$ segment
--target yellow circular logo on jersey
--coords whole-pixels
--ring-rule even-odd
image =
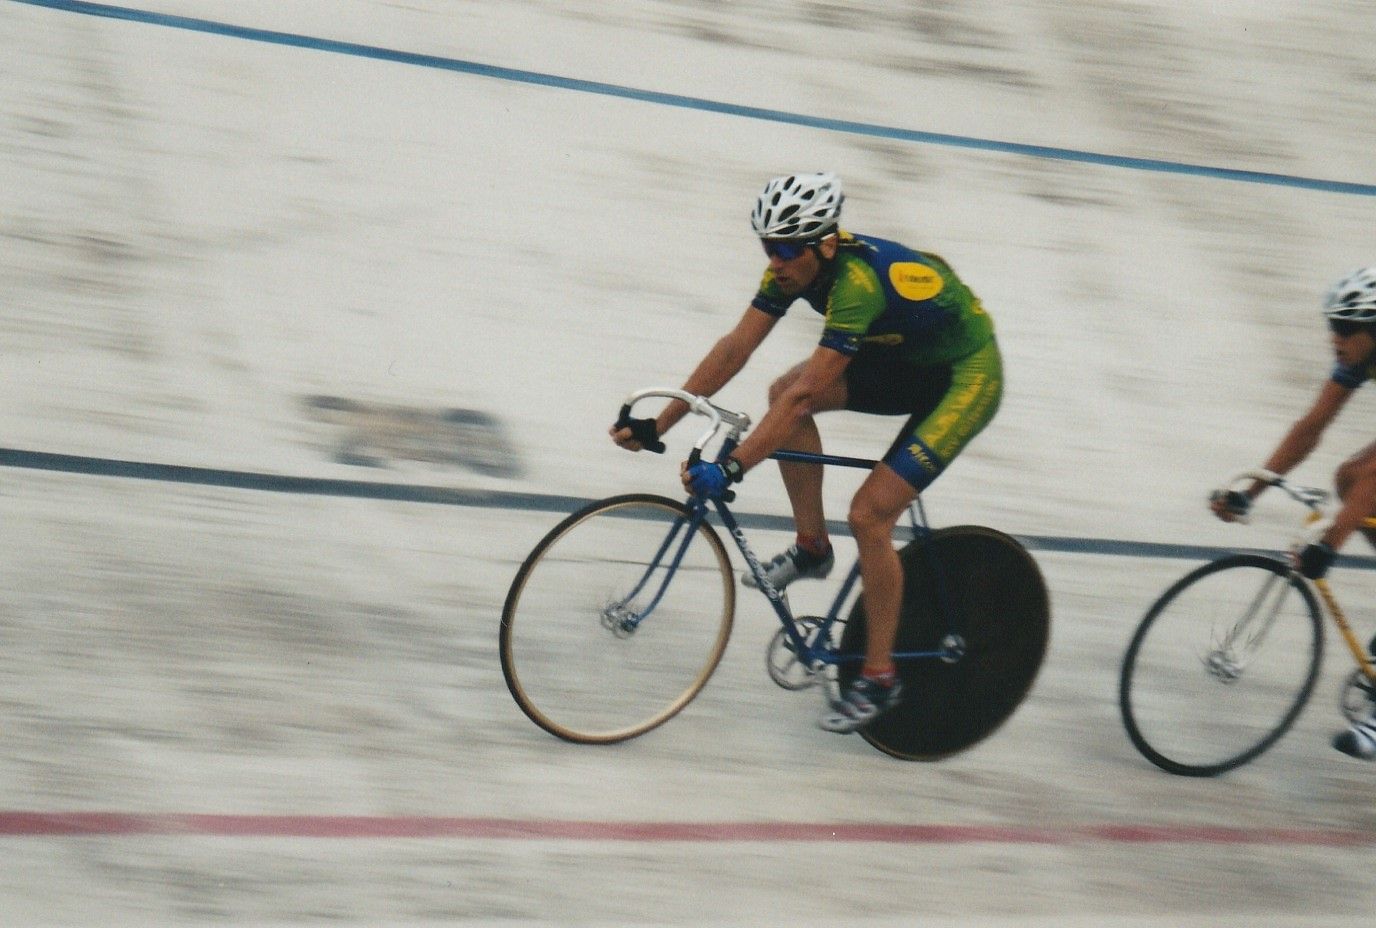
[[[944,283],[937,271],[925,265],[914,262],[896,262],[889,267],[889,277],[896,292],[905,299],[915,301],[930,300],[942,290]]]

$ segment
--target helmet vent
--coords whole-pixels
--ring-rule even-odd
[[[751,218],[752,226],[759,237],[798,240],[815,238],[835,228],[839,223],[843,196],[839,179],[832,173],[778,176],[768,183],[758,197]]]

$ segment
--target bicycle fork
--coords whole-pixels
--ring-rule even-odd
[[[705,513],[705,507],[695,506],[690,510],[688,518],[677,518],[639,580],[627,595],[603,607],[601,614],[601,624],[619,638],[627,638],[634,634],[642,623],[654,610],[662,599],[674,575],[677,571]],[[665,557],[677,541],[677,546],[650,601],[644,608],[636,609],[632,605],[649,585],[656,571],[660,569]]]
[[[1240,679],[1249,662],[1248,654],[1255,653],[1265,640],[1275,622],[1290,587],[1291,579],[1270,573],[1240,618],[1217,639],[1212,649],[1202,660],[1209,673],[1225,684],[1231,684]],[[1273,595],[1277,583],[1283,584],[1277,595]]]

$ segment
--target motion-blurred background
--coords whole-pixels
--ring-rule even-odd
[[[604,434],[623,396],[639,386],[675,385],[747,305],[764,264],[746,218],[755,193],[775,173],[835,169],[848,189],[846,226],[942,253],[982,297],[999,329],[1008,387],[998,418],[927,497],[936,522],[982,521],[1019,536],[1265,547],[1284,544],[1293,515],[1275,503],[1246,529],[1207,520],[1202,499],[1229,474],[1259,464],[1332,365],[1317,300],[1339,274],[1376,260],[1371,234],[1376,21],[1361,2],[824,2],[672,0],[449,2],[189,0],[120,6],[0,0],[0,424],[6,449],[233,471],[443,487],[490,495],[467,506],[437,506],[10,468],[1,473],[0,690],[2,805],[16,812],[278,816],[282,829],[234,839],[206,828],[138,837],[10,825],[0,902],[18,924],[798,924],[800,920],[1199,924],[1354,924],[1371,911],[1372,770],[1332,753],[1338,661],[1297,731],[1259,763],[1217,782],[1180,782],[1146,766],[1123,738],[1113,701],[1117,663],[1136,618],[1190,560],[1039,551],[1053,599],[1053,648],[1033,696],[1001,733],[972,752],[936,765],[904,765],[814,728],[815,698],[773,689],[762,670],[773,615],[749,598],[720,675],[684,715],[645,739],[607,751],[558,744],[523,719],[504,691],[494,649],[500,603],[520,558],[558,516],[501,506],[502,493],[588,498],[633,490],[675,493],[686,424],[664,458],[619,453]],[[954,843],[563,840],[541,822],[842,822],[1000,826],[1005,839]],[[528,837],[300,837],[328,817],[509,819],[528,824]],[[812,349],[818,320],[798,309],[720,400],[759,415],[770,379]],[[1298,477],[1317,484],[1370,436],[1361,395]],[[841,415],[823,422],[829,451],[873,456],[891,440],[893,422]],[[1179,827],[1175,842],[1085,840],[1076,829],[1103,824]],[[785,514],[779,481],[763,468],[742,487],[743,511]],[[1376,623],[1359,608],[1373,582],[1353,571],[1348,593],[1364,636]],[[828,481],[831,515],[843,518],[853,476]],[[1256,840],[1203,841],[1213,826],[1240,827]],[[1335,849],[1313,835],[1332,828],[1357,845]]]

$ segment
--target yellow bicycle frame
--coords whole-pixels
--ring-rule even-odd
[[[1337,601],[1327,579],[1320,578],[1312,581],[1319,593],[1350,652],[1362,672],[1369,681],[1376,683],[1376,667],[1372,663],[1366,649],[1357,638],[1344,612]],[[1368,517],[1363,524],[1363,528],[1376,529],[1376,517]],[[1323,517],[1314,512],[1307,521],[1310,525]]]

